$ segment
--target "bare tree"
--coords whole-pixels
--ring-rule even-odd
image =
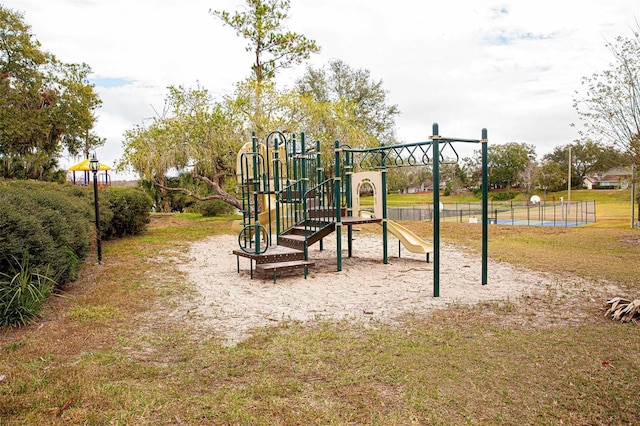
[[[609,69],[583,78],[582,83],[585,89],[583,93],[577,92],[574,101],[574,105],[581,119],[584,123],[586,132],[590,133],[617,146],[630,157],[634,163],[640,164],[640,24],[636,23],[636,28],[632,30],[632,36],[628,37],[618,36],[615,41],[606,44],[615,59]]]

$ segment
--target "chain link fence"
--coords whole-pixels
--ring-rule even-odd
[[[510,201],[489,201],[489,223],[498,224],[540,226],[560,226],[564,227],[588,224],[596,222],[596,201],[574,201],[566,202],[538,203]],[[482,219],[482,211],[481,202],[470,202],[466,203],[447,203],[441,205],[440,220],[448,222],[462,222],[480,223]],[[427,204],[418,206],[404,207],[387,207],[388,218],[392,220],[427,221],[433,220],[433,204]]]

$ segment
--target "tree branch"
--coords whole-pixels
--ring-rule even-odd
[[[201,196],[186,188],[180,187],[169,187],[157,181],[153,181],[155,185],[162,189],[173,192],[181,192],[199,201],[215,200],[217,199],[225,202],[241,210],[242,206],[239,200],[222,189],[216,181],[194,173],[193,177],[205,183],[211,187],[216,194],[207,196]]]

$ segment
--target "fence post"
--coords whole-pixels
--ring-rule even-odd
[[[544,222],[547,206],[545,200],[544,206],[541,205],[539,209],[539,218],[542,226]]]

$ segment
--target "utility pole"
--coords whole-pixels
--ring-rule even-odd
[[[635,211],[634,205],[635,199],[635,180],[634,176],[635,168],[635,164],[631,164],[631,196],[630,194],[631,201],[631,228],[633,229],[635,225],[635,219],[634,215]]]
[[[568,192],[567,201],[570,202],[571,198],[571,191],[572,171],[572,157],[571,146],[569,146],[569,152],[568,173]]]
[[[569,146],[569,153],[568,174],[568,190],[566,210],[567,215],[569,214],[570,210],[571,193],[572,173],[572,151],[571,153],[572,148],[570,144]]]

